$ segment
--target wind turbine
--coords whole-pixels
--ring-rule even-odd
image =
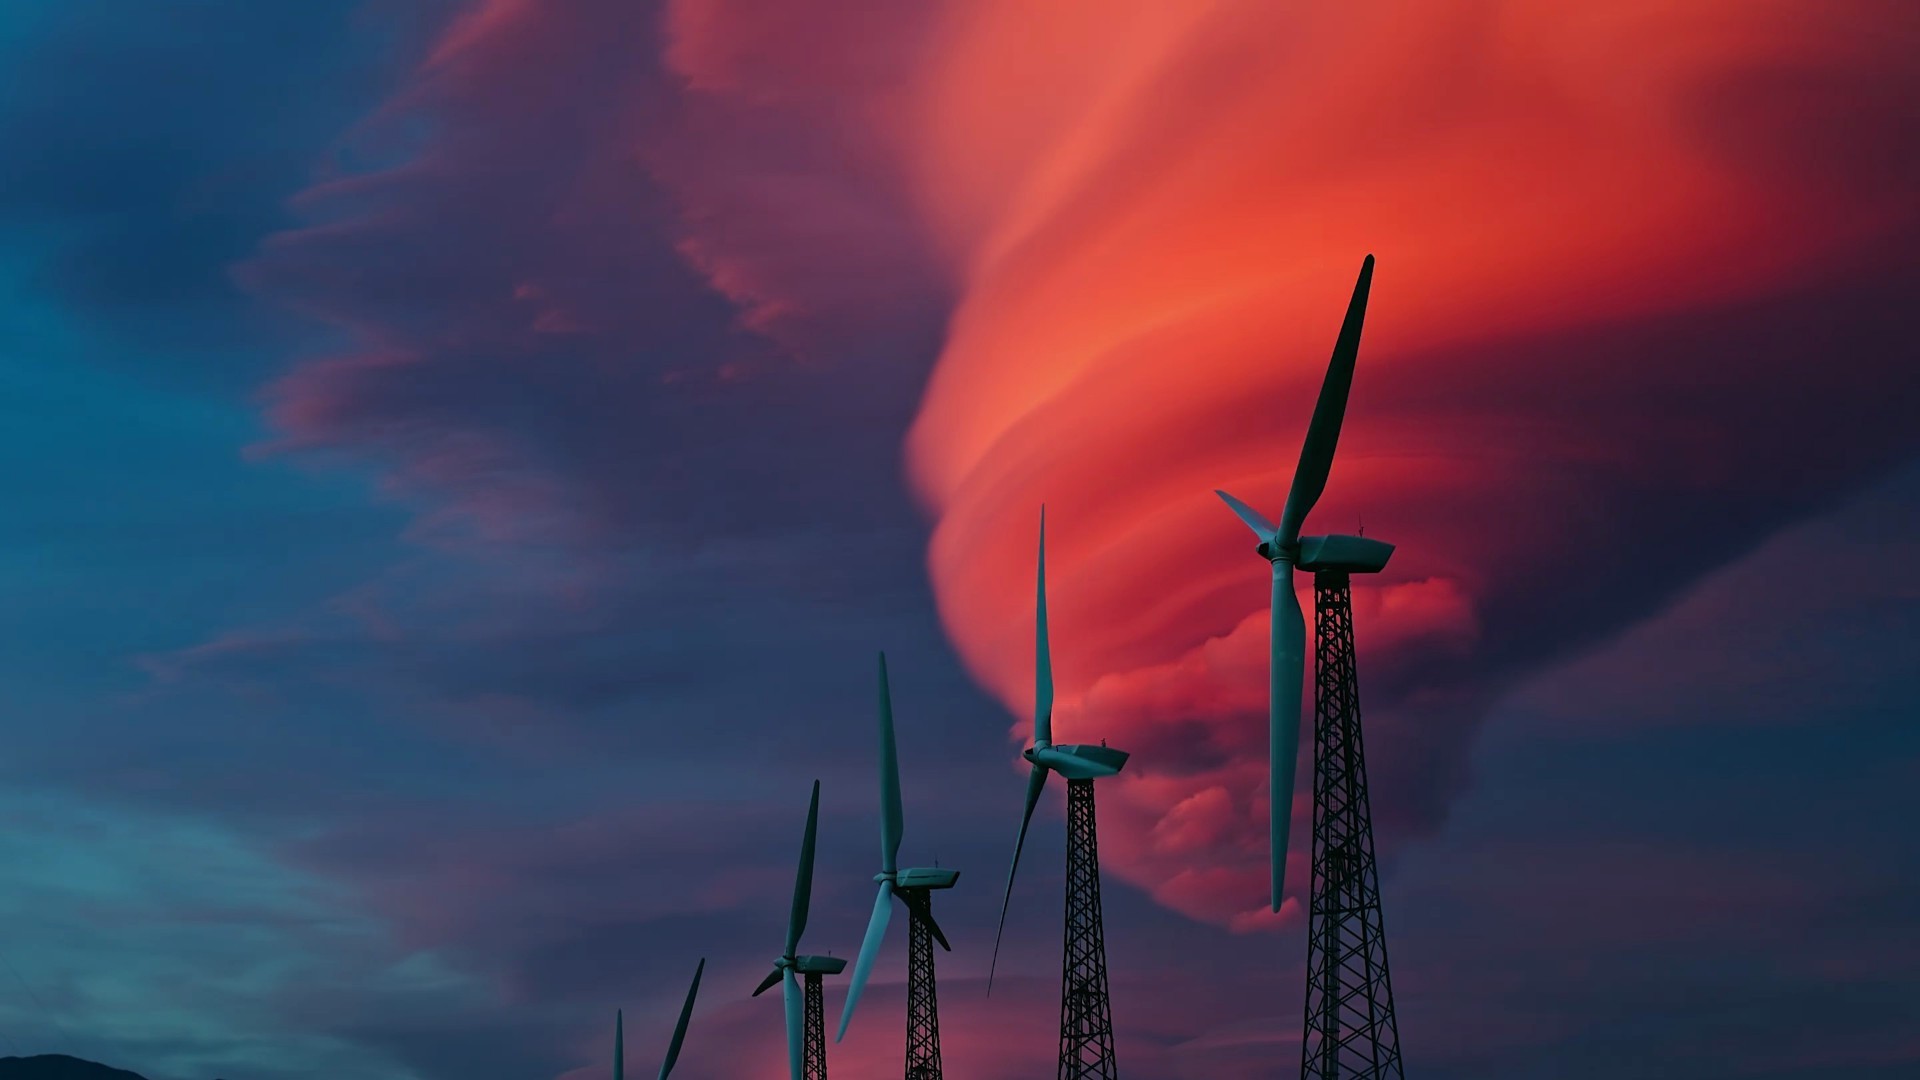
[[[1031,763],[1022,821],[1010,870],[988,983],[989,994],[1014,878],[1032,816],[1050,771],[1060,773],[1068,782],[1068,836],[1059,1077],[1114,1079],[1116,1072],[1100,894],[1094,780],[1118,774],[1130,755],[1105,745],[1055,745],[1052,741],[1053,682],[1047,624],[1044,560],[1045,514],[1042,508],[1037,578],[1034,745],[1022,755]]]
[[[657,1080],[667,1080],[680,1053],[693,1009],[704,967],[704,957],[699,962],[690,985],[662,1066]],[[624,1045],[623,1012],[616,1010],[616,1036],[614,1052],[613,1080],[624,1080]]]
[[[814,781],[798,869],[784,952],[774,962],[774,969],[752,994],[758,996],[778,983],[783,985],[791,1080],[825,1080],[826,1071],[823,1006],[821,984],[822,976],[841,973],[847,961],[829,956],[795,955],[808,918],[817,828],[819,781]],[[804,1003],[801,986],[795,975],[804,976]]]
[[[880,886],[867,932],[853,970],[836,1041],[843,1038],[888,928],[894,896],[906,903],[910,916],[906,1080],[939,1080],[942,1075],[932,941],[950,951],[949,943],[932,917],[930,891],[954,887],[960,872],[943,868],[897,869],[897,857],[904,829],[900,780],[885,653],[879,657],[879,714],[882,871],[874,877]]]
[[[1313,573],[1316,616],[1314,799],[1306,996],[1300,1077],[1304,1080],[1396,1080],[1403,1075],[1373,843],[1361,724],[1351,604],[1351,575],[1381,572],[1395,547],[1359,536],[1298,537],[1302,522],[1325,486],[1350,387],[1375,260],[1366,257],[1323,384],[1279,529],[1224,492],[1219,493],[1262,539],[1260,553],[1274,565],[1273,660],[1274,908],[1278,910],[1292,786],[1304,668],[1304,622],[1292,589],[1292,569]]]
[[[1312,417],[1278,527],[1245,503],[1224,491],[1215,492],[1259,537],[1258,553],[1272,564],[1270,702],[1270,799],[1271,903],[1274,913],[1281,909],[1300,726],[1304,673],[1305,622],[1293,585],[1294,569],[1314,570],[1329,564],[1349,565],[1358,573],[1381,569],[1394,545],[1358,536],[1299,536],[1305,518],[1324,490],[1348,399],[1374,265],[1372,254],[1364,260]]]

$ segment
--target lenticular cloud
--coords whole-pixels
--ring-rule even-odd
[[[930,305],[944,312],[945,336],[904,448],[909,480],[934,522],[928,565],[951,642],[973,675],[1019,716],[1031,687],[1031,566],[1037,506],[1049,505],[1058,739],[1107,738],[1136,755],[1109,798],[1103,853],[1117,871],[1188,915],[1246,928],[1263,925],[1265,568],[1211,489],[1279,505],[1360,256],[1375,251],[1380,265],[1339,460],[1309,531],[1367,531],[1401,545],[1389,572],[1355,590],[1377,816],[1390,838],[1435,826],[1462,783],[1470,732],[1490,701],[1527,671],[1644,616],[1690,580],[1914,450],[1899,414],[1915,379],[1896,359],[1913,341],[1898,299],[1913,283],[1915,161],[1890,151],[1920,100],[1902,43],[1876,31],[1868,4],[1525,5],[1499,2],[1260,3],[823,3],[802,18],[772,0],[683,0],[670,6],[668,62],[682,81],[683,127],[651,148],[656,170],[687,209],[686,252],[770,334],[812,316],[849,341],[890,312]]]

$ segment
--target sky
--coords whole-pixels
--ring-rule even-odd
[[[1303,1010],[1307,784],[1299,785],[1287,906],[1266,904],[1266,571],[1214,487],[1276,512],[1361,258],[1379,260],[1346,429],[1312,532],[1366,530],[1399,546],[1354,598],[1372,801],[1401,1040],[1411,1072],[1448,1078],[1892,1078],[1920,1070],[1920,566],[1920,248],[1920,10],[1900,0],[1201,2],[774,0],[348,0],[313,4],[68,2],[0,10],[0,491],[0,1054],[73,1053],[164,1080],[583,1080],[607,1076],[616,1008],[637,1070],[653,1068],[696,962],[708,965],[677,1078],[771,1080],[786,1073],[780,1006],[748,995],[781,945],[809,785],[822,781],[820,850],[806,950],[852,956],[870,909],[877,834],[873,654],[888,653],[906,792],[905,861],[962,868],[939,901],[943,1051],[954,1076],[1006,1080],[1051,1068],[1058,1011],[1064,792],[1049,790],[1027,849],[991,999],[984,987],[1031,723],[1033,556],[1044,503],[1059,736],[1134,754],[1099,794],[1105,920],[1120,1068],[1132,1080],[1294,1076]],[[831,1067],[841,1076],[889,1076],[902,1058],[905,944],[896,932]]]

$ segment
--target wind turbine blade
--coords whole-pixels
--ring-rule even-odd
[[[756,997],[770,989],[781,981],[784,968],[776,967],[770,973],[758,986],[751,995]]]
[[[923,910],[922,915],[933,937],[945,951],[951,951],[951,947],[946,937],[932,917],[930,902]]]
[[[812,793],[797,875],[784,956],[790,959],[794,956],[808,919],[816,840],[819,793],[820,785],[817,779],[813,785]]]
[[[614,1052],[613,1073],[613,1080],[624,1080],[624,1047],[623,1010],[616,1010],[616,1036]]]
[[[879,656],[879,681],[881,822],[883,870],[890,874],[897,870],[897,856],[903,832],[903,814],[898,762],[888,676],[884,652]]]
[[[1037,763],[1032,766],[1027,787],[1023,817],[1009,874],[990,967],[987,992],[990,997],[994,971],[997,966],[997,955],[1003,933],[1013,882],[1032,816],[1046,781],[1047,767]]]
[[[1036,617],[1036,656],[1034,734],[1035,747],[1051,746],[1051,714],[1054,698],[1054,682],[1051,664],[1046,599],[1045,556],[1045,510],[1043,506],[1041,513],[1037,582]]]
[[[1272,541],[1278,529],[1255,509],[1223,490],[1215,489],[1215,492],[1240,519],[1252,529],[1263,543]]]
[[[1293,587],[1291,567],[1276,562],[1273,589],[1271,619],[1270,716],[1270,827],[1272,911],[1279,912],[1284,896],[1284,878],[1300,732],[1304,668],[1305,619]]]
[[[784,971],[784,997],[791,1080],[804,1080],[804,1003],[801,989],[790,967]]]
[[[892,882],[882,881],[868,928],[856,961],[843,1007],[843,1012],[836,1038],[837,1043],[843,1038],[860,996],[884,939],[889,924],[893,899]]]
[[[1373,255],[1366,256],[1347,310],[1306,436],[1281,520],[1280,541],[1283,545],[1297,541],[1306,516],[1324,490],[1342,424],[1357,355],[1374,266]]]
[[[704,957],[697,966],[657,1080],[667,1080],[681,1050],[697,995],[704,967]]]

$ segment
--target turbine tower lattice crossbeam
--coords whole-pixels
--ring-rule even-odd
[[[1117,1080],[1100,891],[1094,787],[1093,780],[1071,779],[1068,783],[1068,845],[1060,1050],[1057,1080]]]
[[[1353,637],[1350,578],[1346,571],[1321,571],[1315,574],[1316,623],[1314,804],[1308,970],[1301,1080],[1404,1080],[1389,973],[1366,781]]]

